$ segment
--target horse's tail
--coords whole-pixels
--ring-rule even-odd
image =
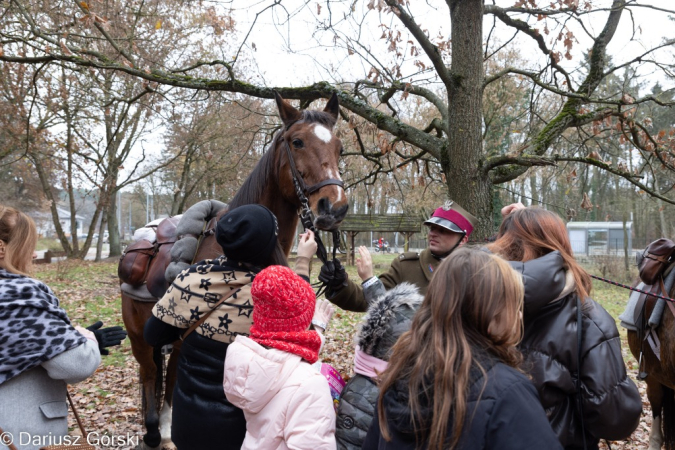
[[[155,394],[156,399],[157,411],[161,411],[164,394],[165,359],[162,353],[162,348],[158,346],[153,348],[153,360],[156,366]]]
[[[665,450],[675,450],[675,392],[673,389],[663,386],[663,396],[662,403],[663,407],[662,414],[662,421],[664,445]]]

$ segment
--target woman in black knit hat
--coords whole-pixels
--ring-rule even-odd
[[[228,346],[239,335],[248,335],[252,322],[253,303],[250,292],[251,283],[258,272],[269,265],[287,265],[286,258],[279,244],[277,219],[270,210],[261,205],[253,204],[238,207],[227,213],[219,220],[216,229],[216,239],[223,249],[224,255],[216,259],[202,261],[181,272],[154,308],[153,315],[144,328],[145,339],[151,346],[162,346],[183,338],[177,370],[177,378],[173,399],[171,439],[178,449],[240,449],[246,432],[246,422],[242,411],[231,404],[226,398],[222,389],[225,356]],[[300,235],[296,272],[308,280],[310,259],[317,250],[312,231]],[[227,294],[233,294],[221,303],[217,304]],[[201,324],[196,324],[208,314]]]

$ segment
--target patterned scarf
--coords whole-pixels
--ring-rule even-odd
[[[0,269],[0,385],[22,373],[39,365],[68,350],[86,342],[86,338],[74,329],[66,313],[59,305],[59,301],[49,287],[37,280]]]
[[[223,296],[238,288],[239,291],[219,305],[194,332],[211,339],[229,344],[239,335],[248,336],[252,321],[253,302],[250,291],[251,284],[256,272],[243,264],[227,261],[224,256],[213,260],[205,260],[191,266],[179,274],[165,294],[153,308],[153,314],[162,321],[179,328],[186,329],[199,320],[203,314],[213,309],[213,305]]]

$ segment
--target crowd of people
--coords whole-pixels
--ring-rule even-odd
[[[172,412],[172,440],[178,449],[237,449],[597,449],[600,441],[627,438],[639,424],[642,404],[638,390],[626,372],[614,319],[592,298],[590,277],[574,258],[563,220],[549,210],[515,204],[502,209],[503,220],[495,240],[487,245],[466,245],[478,219],[454,202],[446,202],[425,223],[429,229],[427,250],[400,254],[383,275],[375,276],[369,250],[361,246],[356,268],[362,283],[352,281],[338,262],[322,266],[318,278],[327,285],[326,300],[317,300],[309,283],[311,260],[317,249],[312,231],[299,235],[295,268],[291,269],[279,244],[276,216],[262,205],[245,205],[229,211],[217,222],[216,237],[224,252],[220,258],[198,262],[180,274],[154,308],[143,335],[152,347],[182,340]],[[13,208],[0,207],[0,427],[5,431],[61,435],[67,434],[66,385],[84,380],[96,370],[107,347],[118,345],[125,336],[122,327],[74,326],[49,287],[31,277],[31,263],[38,235],[31,219]],[[354,368],[336,410],[328,383],[316,367],[324,341],[323,335],[336,307],[366,313],[355,335]]]

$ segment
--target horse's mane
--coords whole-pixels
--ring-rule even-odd
[[[277,147],[278,142],[283,134],[280,129],[275,135],[271,143],[257,164],[229,203],[228,206],[230,210],[242,205],[258,203],[260,201],[266,185],[270,180],[272,175],[276,176],[275,155],[274,149]],[[327,126],[332,129],[336,122],[335,118],[331,115],[323,111],[313,110],[303,110],[301,118],[295,123],[317,123]]]
[[[278,132],[273,139],[272,142],[245,181],[228,204],[230,210],[243,205],[258,203],[262,196],[266,185],[270,180],[270,176],[275,175],[275,158],[274,149],[281,134]]]

